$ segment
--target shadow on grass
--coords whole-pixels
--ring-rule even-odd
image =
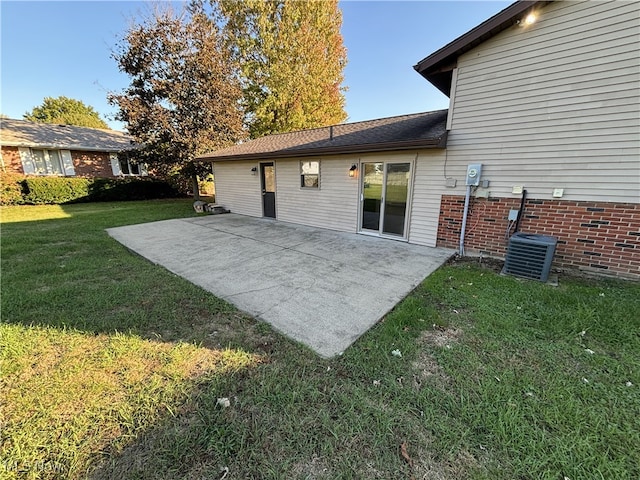
[[[96,480],[120,478],[210,478],[217,479],[222,477],[225,466],[229,465],[233,458],[242,455],[242,448],[253,441],[251,434],[238,420],[237,399],[233,394],[229,399],[229,392],[234,392],[242,376],[252,373],[239,371],[224,376],[200,382],[194,386],[187,399],[177,406],[175,411],[164,416],[143,430],[122,448],[111,452],[105,452],[95,460],[88,478]],[[229,400],[230,406],[225,408],[224,399]]]
[[[125,249],[104,232],[108,227],[194,215],[190,200],[33,207],[3,209],[2,242],[2,379],[7,392],[0,451],[7,478],[20,478],[24,473],[40,478],[82,478],[99,462],[96,478],[114,478],[115,473],[139,471],[137,475],[148,478],[166,478],[165,472],[179,471],[197,459],[234,452],[217,399],[236,384],[239,374],[258,367],[274,352],[300,352],[300,348],[227,303]]]

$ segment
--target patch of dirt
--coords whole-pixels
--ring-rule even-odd
[[[440,457],[434,454],[431,446],[434,439],[427,433],[421,430],[414,439],[404,445],[404,453],[401,446],[400,454],[408,465],[410,472],[409,478],[413,480],[462,480],[470,477],[475,471],[482,470],[484,463],[482,459],[478,459],[465,449],[455,452],[451,452]]]
[[[446,390],[451,383],[451,379],[442,368],[434,357],[429,353],[428,348],[420,351],[416,360],[412,362],[412,366],[415,372],[413,375],[413,386],[417,391],[426,383],[430,384],[442,390]],[[461,329],[453,327],[449,328],[434,326],[432,329],[424,332],[418,340],[419,345],[441,348],[451,348],[451,346],[458,342],[463,333]]]
[[[446,389],[447,386],[450,385],[451,379],[437,362],[428,352],[422,351],[414,362],[412,362],[412,366],[416,371],[418,373],[413,374],[413,385],[416,390],[419,390],[423,385],[426,382],[433,385],[442,390]]]
[[[472,471],[479,468],[480,464],[476,458],[466,450],[462,450],[455,455],[452,459],[435,459],[430,453],[419,453],[414,460],[413,477],[416,480],[459,480],[469,478]]]
[[[312,480],[333,478],[328,461],[314,454],[308,461],[300,462],[295,463],[291,470],[291,476],[297,479]]]
[[[451,346],[457,342],[463,333],[461,329],[453,327],[450,328],[436,327],[431,330],[425,331],[418,341],[423,344],[435,346],[441,348],[446,348]]]
[[[358,470],[358,474],[356,478],[377,479],[384,479],[388,478],[385,472],[378,470],[375,465],[371,462],[366,462],[366,467],[362,468]]]
[[[273,343],[276,339],[275,335],[270,329],[260,325],[260,321],[241,313],[233,313],[231,314],[218,314],[209,322],[202,324],[203,329],[208,330],[208,336],[213,339],[222,340],[223,342],[236,341],[240,340],[256,347],[263,346]]]

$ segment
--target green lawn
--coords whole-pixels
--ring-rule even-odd
[[[640,285],[636,283],[561,277],[559,288],[499,275],[490,268],[470,262],[448,265],[438,270],[340,358],[324,360],[211,295],[125,249],[105,234],[106,227],[195,215],[188,200],[2,208],[2,323],[0,327],[0,478],[141,479],[337,479],[640,479]]]

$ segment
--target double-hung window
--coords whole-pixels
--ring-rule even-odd
[[[300,164],[301,188],[312,188],[319,189],[320,171],[320,161],[301,161]]]

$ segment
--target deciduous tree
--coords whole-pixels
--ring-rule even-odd
[[[241,69],[244,97],[245,117],[252,138],[264,135],[327,125],[346,120],[343,80],[343,71],[346,64],[346,52],[340,31],[342,16],[337,0],[310,1],[290,0],[220,0],[219,5],[226,22],[225,33]]]
[[[141,146],[135,153],[137,159],[163,172],[176,170],[193,178],[194,196],[198,196],[196,175],[206,173],[206,168],[194,161],[198,154],[232,144],[242,136],[241,90],[235,69],[214,18],[205,12],[202,3],[194,2],[177,14],[169,8],[156,7],[142,22],[131,26],[113,54],[119,68],[131,78],[131,83],[122,93],[110,95],[110,102],[120,107],[116,118],[125,123],[129,132]]]
[[[34,107],[31,112],[27,112],[23,116],[24,119],[35,122],[42,123],[62,124],[105,129],[109,128],[107,124],[103,121],[93,107],[86,105],[81,101],[63,96],[56,97],[58,98],[45,97],[42,105]]]

